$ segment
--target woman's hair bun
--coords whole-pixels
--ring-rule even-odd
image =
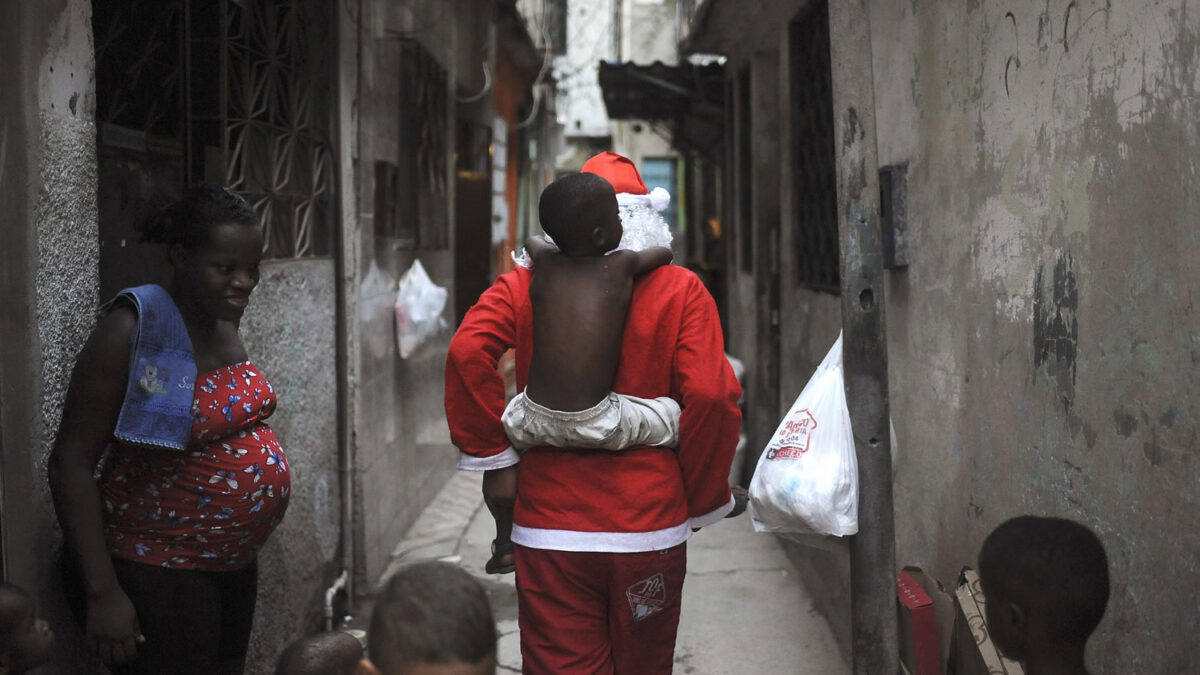
[[[179,243],[191,250],[207,240],[208,229],[215,225],[227,224],[258,225],[258,218],[250,204],[240,195],[229,187],[203,181],[187,189],[177,201],[150,216],[137,226],[142,242],[170,245]]]

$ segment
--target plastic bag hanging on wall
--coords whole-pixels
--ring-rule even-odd
[[[751,521],[756,531],[790,535],[826,535],[845,536],[857,533],[858,471],[856,451],[844,389],[842,365],[842,338],[841,333],[777,429],[760,458],[749,489]]]
[[[446,289],[433,283],[419,260],[415,260],[412,265],[400,279],[395,306],[395,311],[398,347],[401,358],[406,358],[412,354],[418,346],[447,326],[447,322],[441,315],[445,307],[448,294]]]

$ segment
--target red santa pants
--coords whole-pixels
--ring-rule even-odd
[[[515,546],[516,578],[523,673],[529,675],[669,675],[672,671],[674,649],[680,614],[682,586],[686,570],[686,543],[665,550],[637,553],[568,552]]]

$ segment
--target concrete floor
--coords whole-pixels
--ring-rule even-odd
[[[852,670],[840,652],[826,621],[819,615],[774,536],[754,533],[747,515],[703,529],[690,540],[688,574],[684,587],[683,609],[675,653],[675,673],[686,675],[723,675],[739,672],[840,675]],[[499,653],[500,673],[520,673],[521,667],[514,575],[493,576],[482,571],[494,530],[480,495],[481,473],[457,472],[397,546],[384,579],[399,566],[423,560],[441,559],[457,563],[482,581],[491,599],[500,632]],[[370,602],[360,605],[350,627],[366,627]]]

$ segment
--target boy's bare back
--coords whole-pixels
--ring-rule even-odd
[[[526,390],[530,399],[546,407],[563,411],[587,410],[608,396],[620,357],[624,325],[632,294],[634,278],[639,274],[669,262],[672,256],[669,249],[658,247],[639,252],[621,250],[605,255],[568,256],[542,240],[534,239],[526,246],[534,260],[530,296],[533,313],[533,352]]]

